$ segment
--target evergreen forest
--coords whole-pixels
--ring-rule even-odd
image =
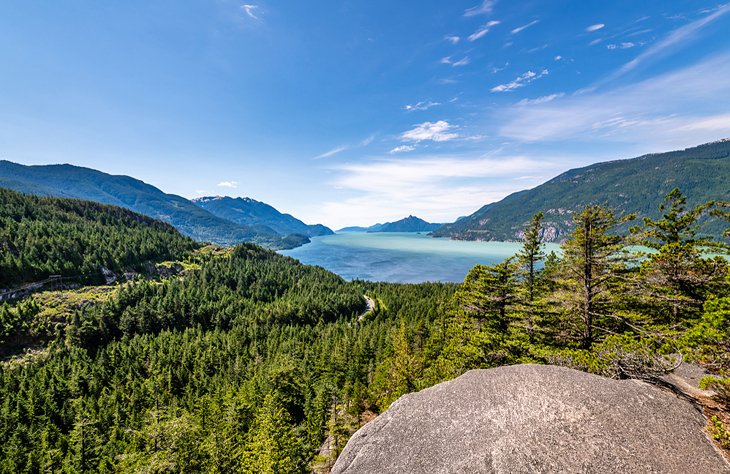
[[[573,229],[557,253],[545,253],[543,216],[538,212],[524,230],[522,251],[512,258],[492,266],[476,265],[461,284],[399,284],[351,281],[252,244],[222,247],[194,243],[167,225],[120,208],[69,199],[31,197],[0,189],[0,286],[11,287],[57,275],[77,277],[0,305],[0,473],[216,472],[281,473],[326,472],[353,433],[403,395],[455,377],[471,369],[521,363],[558,364],[614,378],[637,378],[654,383],[684,360],[703,366],[714,375],[702,381],[717,392],[716,409],[708,414],[710,432],[719,445],[730,449],[730,422],[726,412],[730,397],[730,280],[727,241],[704,238],[699,224],[707,214],[728,223],[730,204],[716,201],[691,206],[678,188],[657,204],[658,217],[639,219],[602,206],[588,205],[574,216]],[[133,278],[111,284],[78,276],[97,274],[102,267],[120,274],[147,262],[170,271],[140,272]],[[631,226],[630,235],[614,230]]]

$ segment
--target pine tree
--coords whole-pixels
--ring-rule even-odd
[[[492,266],[476,265],[467,275],[462,286],[455,296],[458,306],[468,315],[475,319],[480,327],[485,324],[494,329],[506,333],[508,326],[508,310],[516,299],[516,270],[514,262],[511,258]]]
[[[289,415],[279,402],[274,394],[268,393],[265,397],[252,426],[246,446],[242,455],[242,471],[247,473],[266,474],[293,473],[302,471],[301,454],[299,446]]]
[[[540,212],[534,215],[529,225],[525,230],[523,237],[523,247],[517,255],[518,261],[520,268],[522,294],[520,299],[522,312],[526,330],[530,343],[534,343],[535,331],[535,313],[539,310],[535,304],[537,285],[537,281],[539,272],[537,267],[541,261],[545,259],[544,246],[542,239],[543,230],[542,225],[543,213]]]
[[[574,219],[575,229],[567,241],[562,245],[563,257],[558,274],[559,283],[558,300],[563,305],[568,325],[577,330],[581,348],[590,349],[596,339],[595,329],[599,327],[599,319],[611,316],[611,298],[610,291],[616,282],[617,274],[626,267],[620,253],[625,245],[622,236],[609,234],[619,221],[613,211],[597,205],[586,206]]]
[[[659,220],[644,218],[644,228],[635,227],[631,231],[640,238],[640,244],[655,250],[643,264],[639,290],[642,298],[652,306],[660,308],[663,313],[672,317],[660,318],[677,325],[684,316],[693,316],[699,314],[708,290],[713,286],[721,282],[727,267],[723,260],[702,259],[702,250],[713,245],[710,239],[697,236],[698,226],[697,219],[714,204],[710,201],[687,210],[686,199],[676,187],[668,194],[658,209],[664,213]]]

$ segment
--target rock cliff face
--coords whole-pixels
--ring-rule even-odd
[[[362,428],[352,437],[334,467],[333,473],[603,473],[730,473],[730,466],[707,439],[705,418],[690,403],[642,382],[630,380],[616,381],[556,366],[522,365],[471,371],[453,380],[401,398],[384,413]]]

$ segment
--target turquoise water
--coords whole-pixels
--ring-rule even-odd
[[[432,238],[425,234],[415,233],[344,233],[313,238],[311,243],[295,249],[279,252],[297,259],[304,263],[323,267],[349,280],[355,279],[407,283],[415,283],[429,281],[452,282],[461,282],[472,267],[477,264],[489,265],[500,262],[519,251],[521,244],[508,242],[471,242]],[[557,250],[559,245],[547,244],[546,251]]]

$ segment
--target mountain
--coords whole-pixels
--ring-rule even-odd
[[[101,268],[118,273],[133,268],[139,268],[149,261],[179,258],[186,252],[196,249],[200,245],[181,234],[170,225],[126,209],[94,202],[72,199],[32,196],[0,188],[0,258],[0,289],[15,286],[21,283],[43,280],[52,275],[88,282],[103,281]]]
[[[368,227],[354,226],[346,227],[338,230],[337,233],[358,232],[378,232],[385,224],[378,223]]]
[[[111,175],[95,170],[66,164],[60,165],[26,166],[2,160],[0,164],[0,186],[28,194],[84,199],[126,208],[171,224],[182,233],[199,241],[207,241],[224,245],[230,245],[242,242],[254,242],[273,248],[292,248],[308,242],[307,236],[291,236],[285,241],[275,230],[263,225],[241,225],[216,216],[183,197],[165,193],[153,186],[128,176]]]
[[[440,228],[443,224],[433,224],[414,216],[411,215],[403,219],[397,221],[384,224],[377,230],[371,230],[368,232],[429,232]]]
[[[288,214],[283,214],[273,207],[265,203],[249,198],[236,198],[216,196],[217,197],[204,197],[193,199],[195,204],[216,216],[243,225],[260,225],[269,227],[281,235],[298,234],[312,237],[334,234],[332,230],[320,224],[314,225],[308,225]]]
[[[430,232],[441,227],[443,224],[433,224],[412,215],[394,222],[379,223],[369,227],[352,226],[343,228],[337,231],[338,233],[355,232],[367,232],[371,233],[386,232]]]
[[[465,240],[515,240],[520,238],[521,232],[534,214],[541,211],[545,214],[545,241],[562,241],[571,230],[573,215],[587,204],[605,204],[621,213],[637,213],[639,217],[658,218],[658,205],[673,188],[678,187],[687,198],[688,206],[714,200],[730,201],[730,139],[678,151],[645,155],[637,158],[599,163],[587,167],[570,170],[535,188],[515,193],[498,202],[486,205],[471,215],[452,224],[448,224],[433,232],[434,236]],[[720,236],[726,224],[714,218],[706,218],[702,233]],[[629,224],[625,224],[621,230],[626,230]]]

